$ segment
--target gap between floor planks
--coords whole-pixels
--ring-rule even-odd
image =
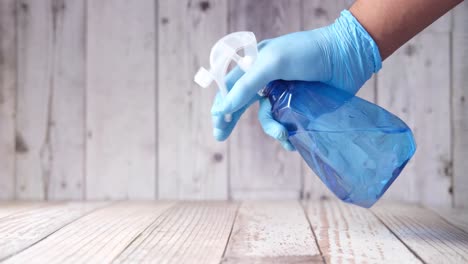
[[[368,210],[335,201],[300,203],[293,201],[272,201],[268,202],[121,202],[115,204],[83,203],[0,203],[0,233],[7,243],[0,243],[0,259],[8,263],[16,263],[34,260],[51,263],[58,263],[68,260],[98,260],[102,263],[113,262],[117,263],[155,261],[214,263],[239,263],[248,262],[265,263],[278,262],[282,263],[303,262],[331,263],[373,261],[387,262],[401,260],[413,263],[451,261],[468,261],[468,239],[466,211],[434,210],[403,204],[382,204]],[[22,234],[22,239],[14,239],[18,232]]]

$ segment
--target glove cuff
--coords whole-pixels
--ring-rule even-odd
[[[365,62],[368,66],[367,68],[372,70],[373,73],[377,73],[382,67],[382,61],[378,47],[376,43],[370,35],[354,16],[347,10],[342,10],[340,18],[337,19],[337,23],[343,22],[346,26],[349,32],[356,42],[355,43],[355,47],[359,47],[358,51],[362,52],[361,56],[365,56]]]

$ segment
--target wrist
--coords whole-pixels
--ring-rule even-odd
[[[354,93],[358,91],[359,89],[372,75],[380,70],[382,66],[382,61],[377,44],[365,29],[359,22],[348,10],[344,10],[334,23],[328,27],[329,35],[331,44],[335,46],[335,51],[332,57],[334,78],[338,78],[342,80],[339,84],[341,88]],[[340,77],[337,75],[345,75]]]
[[[351,12],[347,10],[343,10],[339,19],[346,22],[342,23],[347,29],[349,34],[348,36],[354,45],[352,46],[355,48],[359,48],[360,57],[363,62],[367,64],[368,68],[372,70],[372,73],[377,73],[381,69],[382,65],[382,61],[378,45],[377,44],[372,37]]]

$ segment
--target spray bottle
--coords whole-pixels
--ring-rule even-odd
[[[413,134],[408,126],[398,117],[378,106],[354,95],[320,82],[291,81],[277,80],[268,84],[259,94],[268,98],[272,106],[272,116],[288,129],[288,138],[308,165],[337,197],[346,202],[368,208],[372,206],[385,192],[399,175],[416,150]],[[201,68],[194,77],[196,83],[203,87],[208,87],[212,81],[216,82],[223,96],[228,92],[225,83],[225,77],[229,64],[233,61],[244,71],[248,71],[258,55],[256,36],[251,32],[237,32],[225,36],[214,45],[210,55],[210,70]],[[231,116],[225,116],[225,120],[229,122]],[[243,57],[237,53],[242,50]]]

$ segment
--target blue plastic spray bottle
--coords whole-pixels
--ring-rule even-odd
[[[259,94],[268,97],[272,106],[273,117],[287,128],[289,133],[288,138],[308,165],[337,197],[346,202],[369,208],[380,198],[398,176],[416,150],[416,146],[411,130],[403,121],[391,113],[380,107],[344,91],[319,82],[289,81],[277,80],[268,84]],[[210,57],[211,70],[201,68],[194,78],[201,87],[207,87],[214,80],[218,85],[224,97],[227,93],[224,77],[231,61],[235,61],[246,72],[255,60],[257,55],[257,44],[254,34],[250,32],[238,32],[227,35],[217,42],[213,48]],[[242,57],[237,54],[241,50],[245,53]],[[230,116],[225,116],[226,121],[230,121]]]

